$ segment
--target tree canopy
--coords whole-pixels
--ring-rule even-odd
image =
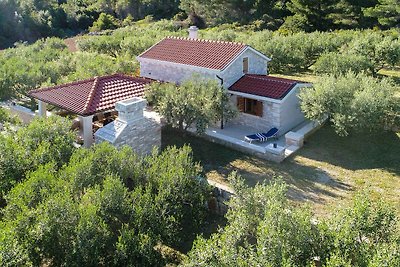
[[[182,131],[195,126],[198,133],[203,133],[207,127],[211,124],[221,120],[228,120],[235,116],[236,110],[230,103],[229,98],[224,89],[219,85],[218,81],[195,76],[188,80],[184,81],[181,85],[177,85],[170,83],[153,83],[148,91],[146,91],[146,98],[165,119],[168,124]]]
[[[69,162],[61,168],[56,168],[54,162],[41,165],[33,172],[28,173],[25,180],[14,187],[6,196],[7,204],[3,211],[0,234],[0,262],[2,266],[23,265],[39,265],[46,262],[51,265],[86,266],[104,265],[111,266],[164,266],[165,262],[156,246],[160,243],[165,245],[174,246],[202,224],[205,213],[205,205],[208,194],[207,183],[201,178],[199,165],[193,162],[190,147],[179,149],[173,147],[165,150],[159,155],[155,153],[145,158],[141,158],[134,154],[130,148],[124,147],[119,151],[106,142],[88,149],[79,149],[74,152]]]
[[[301,107],[306,117],[313,120],[323,121],[327,116],[332,123],[337,133],[344,136],[355,130],[366,130],[368,131],[389,129],[400,126],[400,101],[396,95],[397,89],[391,80],[385,79],[379,80],[361,73],[357,74],[350,72],[340,76],[329,75],[320,77],[317,82],[314,83],[313,88],[304,90],[300,93]]]
[[[27,126],[24,126],[16,130],[9,129],[4,133],[0,135],[0,149],[2,152],[0,158],[0,197],[2,197],[17,183],[24,180],[27,173],[35,170],[40,165],[53,162],[55,168],[60,168],[63,164],[67,163],[74,150],[73,141],[75,141],[75,134],[70,131],[70,124],[67,120],[57,116],[52,116],[47,119],[40,118],[35,120]]]
[[[194,246],[181,266],[315,266],[315,260],[322,266],[397,266],[400,262],[400,227],[394,208],[380,200],[371,201],[368,193],[364,192],[357,195],[350,207],[339,209],[332,217],[318,221],[314,219],[311,211],[307,206],[295,207],[290,204],[286,196],[288,186],[279,180],[274,181],[269,185],[257,185],[253,188],[249,188],[233,173],[231,180],[237,196],[230,200],[227,216],[227,225],[207,239],[200,237],[196,240]]]
[[[287,1],[275,0],[260,1],[252,0],[243,1],[231,0],[227,1],[215,0],[193,0],[169,1],[150,0],[142,1],[108,0],[53,1],[34,0],[1,0],[0,5],[0,48],[9,47],[18,41],[33,41],[44,37],[53,36],[63,37],[73,35],[89,29],[96,30],[111,29],[125,25],[131,25],[135,21],[152,18],[156,19],[173,18],[177,25],[183,25],[196,24],[202,27],[233,23],[250,26],[258,30],[265,29],[276,30],[280,28],[284,32],[313,31],[317,30],[321,31],[341,29],[362,29],[376,27],[386,29],[398,26],[400,17],[399,0],[369,0],[365,1],[353,0],[291,0]]]

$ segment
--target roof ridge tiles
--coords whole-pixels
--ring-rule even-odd
[[[248,46],[248,45],[242,42],[237,42],[221,40],[205,39],[192,38],[179,36],[168,36],[163,39],[170,39],[183,40],[199,42],[217,43],[224,44],[230,44],[244,46]]]
[[[105,78],[106,77],[97,77],[97,75],[94,79],[94,83],[93,84],[90,92],[86,101],[85,105],[83,109],[83,113],[87,113],[88,112],[91,105],[90,105],[94,97],[95,92],[99,83],[100,78],[101,80]]]
[[[263,80],[267,80],[267,79],[271,81],[288,84],[297,83],[305,83],[305,82],[297,80],[288,79],[279,77],[269,76],[271,75],[255,74],[247,74],[245,75],[251,78],[254,78]]]

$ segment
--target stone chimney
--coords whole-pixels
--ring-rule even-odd
[[[154,147],[161,147],[161,126],[159,122],[154,120],[147,112],[143,112],[146,105],[146,99],[135,97],[127,100],[120,101],[115,104],[115,108],[118,112],[118,116],[116,120],[99,129],[95,134],[95,142],[98,143],[106,141],[117,147],[120,147],[126,145],[132,147],[133,150],[140,155],[150,154]]]
[[[146,106],[146,100],[141,98],[135,97],[133,97],[133,98],[117,102],[115,106],[116,111],[118,111],[118,116],[117,120],[127,124],[131,124],[134,122],[143,118],[143,110]]]
[[[192,39],[198,39],[198,27],[196,26],[190,26],[188,30],[189,34],[189,38]]]

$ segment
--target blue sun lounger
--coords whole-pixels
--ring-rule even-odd
[[[276,138],[278,130],[277,128],[273,127],[266,133],[258,133],[250,135],[245,136],[245,140],[251,143],[254,141],[264,142],[270,139],[275,138]]]

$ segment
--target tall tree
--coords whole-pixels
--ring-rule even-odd
[[[244,24],[260,19],[266,14],[272,16],[274,11],[275,4],[280,1],[274,0],[268,0],[264,1],[256,0],[231,0],[227,1],[217,0],[209,0],[205,1],[197,0],[193,1],[185,0],[181,0],[180,8],[189,14],[194,13],[206,19],[207,23],[214,24],[236,22]]]
[[[378,0],[378,2],[376,6],[367,8],[363,11],[366,16],[375,18],[378,22],[383,28],[398,27],[400,26],[400,0]]]
[[[377,0],[340,0],[337,4],[334,10],[330,16],[333,20],[335,27],[340,28],[350,29],[359,28],[367,28],[373,26],[374,20],[365,16],[363,10],[366,8],[375,6],[377,4]]]
[[[333,19],[329,16],[334,10],[339,0],[290,0],[287,4],[288,9],[297,16],[302,17],[306,19],[307,27],[313,30],[326,30],[331,29],[333,23]]]

